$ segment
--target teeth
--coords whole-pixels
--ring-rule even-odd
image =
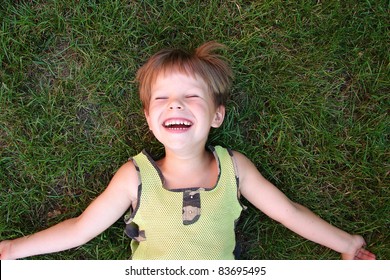
[[[193,124],[192,123],[188,121],[180,120],[171,120],[167,121],[163,124],[166,126],[181,125],[189,126]]]

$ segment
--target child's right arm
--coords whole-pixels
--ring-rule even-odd
[[[87,242],[102,232],[118,220],[135,200],[137,197],[138,175],[131,161],[122,166],[117,172],[104,192],[93,201],[79,217],[66,220],[49,228],[31,235],[12,240],[8,240],[0,242],[0,259],[15,259],[61,251],[79,246]]]

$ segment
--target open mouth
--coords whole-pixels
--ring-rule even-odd
[[[176,130],[184,130],[189,128],[192,126],[192,122],[184,120],[169,120],[164,122],[163,126],[169,129]]]

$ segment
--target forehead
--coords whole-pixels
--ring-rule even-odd
[[[159,89],[164,88],[175,88],[182,87],[186,89],[191,88],[196,88],[207,91],[207,85],[203,79],[198,75],[172,69],[167,71],[160,71],[158,74],[157,72],[151,87],[152,92]]]

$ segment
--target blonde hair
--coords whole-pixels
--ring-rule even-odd
[[[233,75],[232,71],[228,64],[221,55],[216,54],[215,51],[226,47],[222,44],[213,41],[205,43],[191,52],[180,49],[165,49],[158,52],[151,57],[138,71],[136,77],[139,87],[140,98],[144,109],[148,112],[151,95],[151,89],[157,78],[160,73],[165,73],[168,71],[177,71],[184,74],[202,78],[209,88],[209,92],[211,93],[216,106],[225,105],[230,88]]]

